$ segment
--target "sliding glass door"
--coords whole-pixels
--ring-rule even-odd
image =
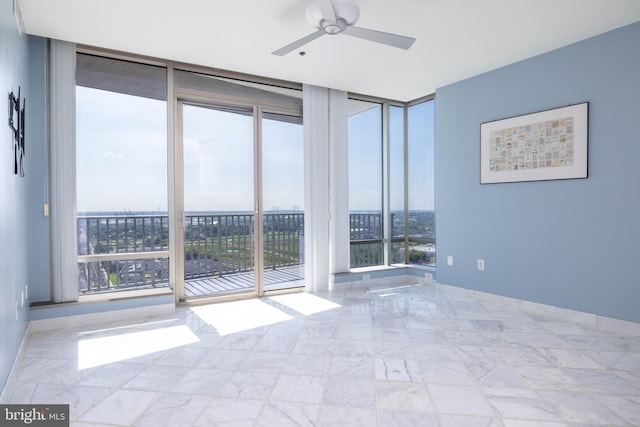
[[[263,113],[261,122],[262,162],[261,161],[263,203],[262,226],[263,245],[262,252],[264,289],[268,291],[303,286],[304,254],[304,211],[303,127],[301,118],[279,114]]]
[[[182,104],[183,131],[182,146],[183,151],[184,211],[183,215],[185,292],[187,298],[227,293],[254,291],[255,286],[254,273],[255,235],[254,210],[254,122],[252,110],[200,105]]]
[[[182,192],[179,220],[183,234],[184,299],[218,296],[260,295],[264,293],[303,286],[304,256],[303,139],[301,117],[270,113],[263,113],[260,104],[241,107],[183,100],[177,103],[180,119],[179,148],[182,179]]]

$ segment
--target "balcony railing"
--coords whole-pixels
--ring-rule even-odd
[[[167,286],[169,277],[169,236],[168,217],[164,215],[110,215],[106,216],[78,216],[79,289],[81,293]],[[254,225],[254,214],[205,214],[201,215],[187,215],[184,228],[185,280],[247,272],[253,271],[255,251],[253,235]],[[271,213],[263,215],[263,227],[264,267],[270,269],[304,264],[304,213],[289,213]]]
[[[101,216],[78,216],[79,289],[81,293],[168,286],[169,277],[169,224],[167,215],[154,215],[114,214]],[[220,276],[253,271],[255,254],[254,229],[254,214],[203,214],[186,216],[184,226],[185,280]],[[299,212],[268,213],[263,216],[263,256],[264,268],[273,270],[304,264],[304,214]],[[384,262],[382,215],[378,213],[351,213],[350,217],[351,267],[378,265]]]
[[[185,278],[189,279],[252,271],[254,267],[254,214],[230,214],[228,215],[207,215],[187,216],[185,227]],[[263,255],[264,268],[275,269],[282,267],[300,265],[304,263],[304,213],[272,213],[263,215]]]
[[[384,264],[384,259],[383,252],[384,248],[383,243],[383,225],[381,213],[350,213],[350,267],[354,268]]]
[[[168,217],[164,215],[113,215],[101,216],[77,216],[79,267],[79,293],[88,293],[106,291],[167,286],[169,277],[169,251],[168,242],[169,236]]]

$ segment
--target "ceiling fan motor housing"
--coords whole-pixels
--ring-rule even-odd
[[[320,29],[331,35],[339,34],[345,30],[348,24],[344,19],[340,17],[336,17],[336,22],[332,22],[324,19],[320,22]]]
[[[320,37],[327,34],[331,35],[342,34],[398,48],[409,49],[415,40],[415,38],[354,26],[359,17],[359,7],[351,0],[314,0],[307,6],[307,18],[310,24],[316,27],[316,31],[272,52],[276,56],[283,56]]]
[[[359,17],[359,7],[352,0],[331,0],[336,18],[335,22],[325,19],[324,18],[320,9],[315,1],[311,2],[307,8],[307,19],[312,25],[328,34],[338,34],[344,31],[347,26],[355,24]]]

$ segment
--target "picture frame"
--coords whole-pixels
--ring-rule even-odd
[[[481,136],[480,140],[481,184],[588,178],[588,101],[578,104],[482,123],[480,131]]]

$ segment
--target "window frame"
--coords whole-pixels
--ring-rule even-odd
[[[430,101],[435,101],[435,94],[428,95],[406,102],[395,101],[387,99],[358,94],[349,93],[348,98],[353,100],[377,103],[382,104],[382,174],[383,178],[381,191],[383,203],[382,216],[382,227],[383,233],[380,239],[375,239],[370,242],[380,241],[383,248],[383,262],[379,264],[373,264],[362,267],[372,268],[383,266],[399,265],[394,259],[394,244],[401,243],[404,254],[404,260],[400,265],[422,268],[434,268],[436,264],[425,266],[410,263],[409,242],[436,244],[435,234],[433,239],[412,239],[409,233],[409,185],[409,136],[409,108]],[[391,140],[390,107],[399,107],[403,109],[403,208],[404,221],[402,237],[393,237],[391,211],[391,184],[391,171],[390,148]],[[362,242],[349,239],[350,248]],[[359,266],[353,267],[353,261],[351,269],[361,267]],[[433,211],[435,217],[435,206]]]

